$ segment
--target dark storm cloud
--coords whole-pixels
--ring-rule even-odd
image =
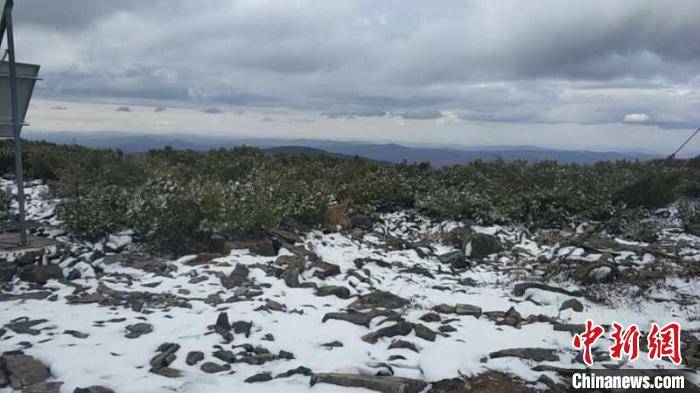
[[[62,30],[75,29],[82,29],[91,24],[114,14],[125,10],[137,12],[139,8],[150,7],[156,0],[145,1],[141,0],[121,0],[117,1],[109,0],[16,0],[14,8],[17,22],[35,24],[50,28],[54,28]]]
[[[42,63],[44,80],[37,93],[46,96],[114,97],[194,102],[203,105],[279,106],[316,111],[332,118],[377,117],[389,112],[407,119],[436,119],[449,110],[470,121],[542,123],[571,122],[585,124],[625,123],[639,125],[685,126],[700,120],[699,74],[700,64],[700,1],[678,0],[670,4],[653,0],[585,1],[581,0],[503,1],[402,1],[314,2],[310,3],[259,1],[22,0],[16,6],[18,52],[25,60]],[[648,122],[629,122],[633,114],[647,114]]]

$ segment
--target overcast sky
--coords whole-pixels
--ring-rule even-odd
[[[379,1],[67,0],[15,0],[15,23],[18,60],[42,64],[42,81],[27,119],[34,130],[188,132],[224,135],[354,139],[461,145],[527,145],[596,149],[642,149],[667,153],[700,123],[700,1],[613,0],[465,1]],[[700,152],[700,139],[690,149]]]

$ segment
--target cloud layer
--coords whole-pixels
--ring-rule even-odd
[[[700,1],[678,0],[670,4],[653,0],[543,0],[534,2],[480,0],[474,1],[448,0],[432,2],[403,0],[336,2],[332,1],[212,0],[91,1],[77,0],[25,0],[16,3],[17,47],[22,60],[40,63],[45,81],[38,92],[43,98],[96,97],[129,100],[157,100],[189,103],[200,108],[219,108],[227,105],[278,108],[313,112],[332,119],[394,117],[410,121],[427,120],[531,124],[630,125],[682,129],[700,126],[700,22]]]

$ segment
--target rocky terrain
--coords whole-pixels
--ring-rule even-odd
[[[565,391],[572,371],[585,368],[580,352],[571,347],[572,338],[589,318],[600,324],[636,324],[646,334],[651,323],[681,323],[683,365],[647,360],[644,352],[635,363],[609,359],[609,339],[601,339],[594,354],[596,368],[680,368],[690,370],[689,381],[700,382],[694,371],[700,368],[700,279],[700,238],[684,232],[673,207],[656,211],[655,219],[661,229],[656,242],[643,243],[610,237],[593,224],[570,229],[530,231],[520,227],[482,227],[465,222],[434,222],[410,211],[337,221],[338,226],[310,230],[292,222],[260,239],[226,243],[223,252],[190,255],[170,260],[147,254],[132,231],[119,232],[97,243],[82,242],[65,231],[52,212],[56,202],[45,197],[46,186],[36,181],[27,185],[29,214],[34,235],[54,240],[54,244],[36,249],[0,252],[0,392],[180,392],[281,391],[347,392],[376,391],[387,393],[432,392],[502,392]],[[4,180],[2,186],[11,190],[12,183]]]

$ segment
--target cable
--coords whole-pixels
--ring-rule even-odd
[[[671,160],[675,159],[676,154],[682,149],[699,133],[700,133],[700,128],[697,128],[694,133],[687,138],[674,152],[667,157],[667,160]]]

